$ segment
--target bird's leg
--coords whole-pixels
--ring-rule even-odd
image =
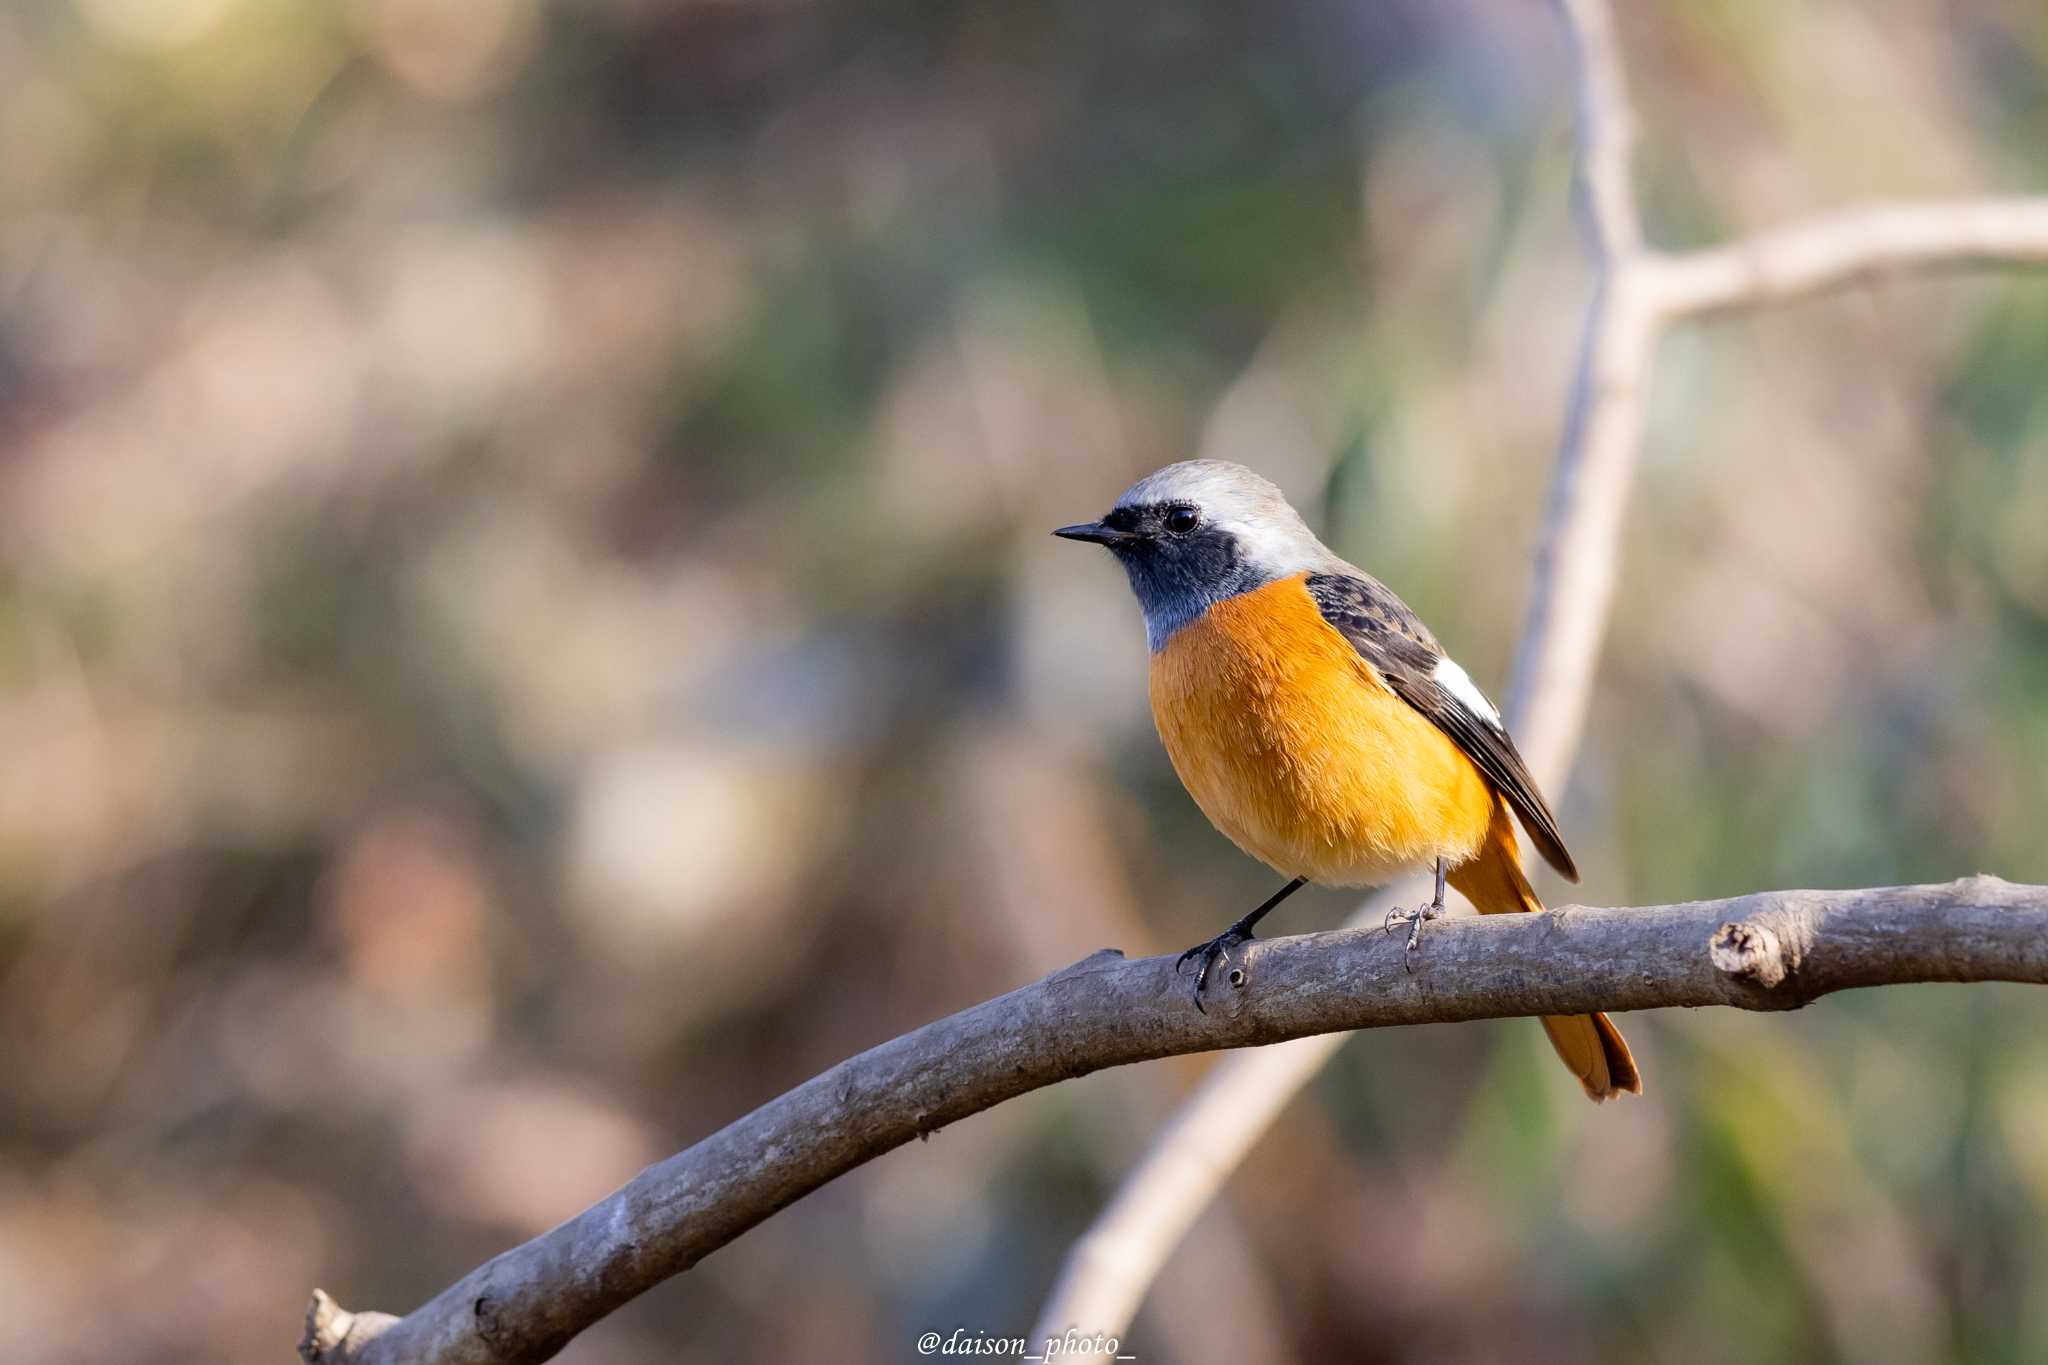
[[[1296,877],[1255,909],[1233,923],[1220,935],[1181,954],[1175,965],[1176,974],[1192,959],[1198,960],[1198,969],[1195,975],[1193,998],[1198,1011],[1207,1013],[1201,999],[1212,966],[1227,955],[1230,949],[1252,939],[1255,924],[1286,898],[1306,883],[1306,878]]]
[[[1406,946],[1407,953],[1412,954],[1419,946],[1423,923],[1441,916],[1444,912],[1447,869],[1444,859],[1440,857],[1436,860],[1434,899],[1411,912],[1397,908],[1390,910],[1383,924],[1383,929],[1390,933],[1395,924],[1413,924]],[[1404,956],[1404,966],[1413,967]]]

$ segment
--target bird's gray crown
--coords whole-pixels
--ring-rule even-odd
[[[1139,480],[1120,496],[1103,524],[1132,534],[1110,547],[1124,567],[1144,612],[1150,646],[1157,651],[1173,633],[1222,600],[1300,573],[1357,572],[1320,542],[1273,483],[1242,465],[1217,460],[1192,460],[1166,466]],[[1173,512],[1192,509],[1197,520],[1191,530],[1176,532]]]

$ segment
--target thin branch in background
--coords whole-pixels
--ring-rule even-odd
[[[1637,127],[1611,14],[1604,0],[1559,0],[1573,54],[1579,144],[1578,187],[1584,199],[1596,254],[1605,263],[1623,260],[1642,250],[1643,239],[1631,168]]]
[[[1505,710],[1506,719],[1541,787],[1559,790],[1575,754],[1618,578],[1621,535],[1644,421],[1645,393],[1656,340],[1654,315],[1646,303],[1643,238],[1630,170],[1636,123],[1609,11],[1603,0],[1561,0],[1573,53],[1579,145],[1576,181],[1595,260],[1597,286],[1580,345]]]
[[[1655,303],[1663,320],[1675,321],[1733,309],[1749,309],[1792,302],[1887,273],[1981,267],[2007,268],[2048,265],[2048,197],[2034,196],[1875,205],[1823,215],[1722,246],[1655,258]]]
[[[1573,54],[1579,145],[1576,179],[1598,279],[1577,361],[1506,707],[1507,721],[1541,786],[1560,790],[1580,740],[1619,576],[1622,530],[1639,456],[1658,347],[1669,326],[1704,314],[1785,303],[1888,271],[2048,264],[2048,198],[1994,198],[1876,207],[1831,214],[1713,248],[1669,255],[1645,244],[1631,171],[1636,122],[1608,0],[1558,0]],[[1287,1048],[1233,1057],[1218,1065],[1070,1251],[1033,1334],[1040,1339],[1072,1327],[1122,1336],[1179,1239],[1282,1110],[1334,1055],[1342,1038],[1321,1037]],[[1391,899],[1376,896],[1346,922],[1355,927],[1378,919]]]
[[[1928,981],[2048,981],[2048,889],[1978,877],[1943,885],[1848,891],[1777,891],[1724,900],[1622,910],[1562,909],[1547,915],[1454,920],[1437,930],[1419,967],[1398,939],[1369,928],[1254,942],[1242,964],[1256,984],[1195,1013],[1170,955],[1130,961],[1107,949],[1033,984],[918,1029],[848,1060],[654,1167],[582,1214],[489,1262],[405,1318],[350,1313],[316,1294],[301,1355],[317,1365],[528,1365],[551,1358],[585,1327],[827,1182],[890,1150],[1025,1092],[1105,1068],[1203,1050],[1254,1046],[1343,1030],[1500,1017],[1705,1005],[1784,1010],[1840,989]]]

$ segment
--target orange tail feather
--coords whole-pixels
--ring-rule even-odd
[[[1641,1077],[1628,1046],[1619,1031],[1604,1013],[1585,1015],[1543,1017],[1541,1021],[1555,1050],[1594,1102],[1605,1101],[1624,1092],[1641,1095]],[[1521,871],[1514,829],[1506,804],[1497,797],[1486,843],[1478,856],[1449,873],[1448,882],[1468,898],[1481,913],[1543,912],[1544,907]]]

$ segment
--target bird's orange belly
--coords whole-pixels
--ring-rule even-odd
[[[1454,867],[1476,855],[1486,836],[1494,798],[1482,775],[1449,738],[1388,688],[1343,636],[1322,619],[1300,576],[1223,601],[1170,637],[1152,659],[1150,693],[1155,723],[1180,779],[1212,823],[1243,850],[1285,874],[1335,886],[1373,886],[1444,859]]]

